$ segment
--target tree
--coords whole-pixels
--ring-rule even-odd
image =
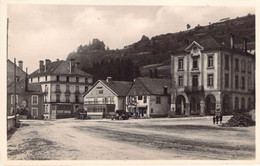
[[[187,30],[188,29],[191,27],[190,24],[185,25],[187,26]]]

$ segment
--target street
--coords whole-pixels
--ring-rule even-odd
[[[186,159],[195,160],[209,160],[207,159],[220,160],[255,159],[255,127],[221,127],[212,124],[212,117],[186,117],[184,118],[169,118],[147,119],[132,119],[124,121],[113,121],[108,119],[98,120],[87,120],[67,119],[51,120],[47,121],[39,120],[22,120],[21,125],[8,141],[8,158],[18,160],[152,160],[182,160]],[[230,117],[224,116],[223,121],[226,122]]]

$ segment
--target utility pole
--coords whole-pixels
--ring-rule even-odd
[[[7,18],[7,46],[6,47],[7,57],[8,59],[8,38],[9,24],[9,18]]]
[[[13,93],[14,100],[13,98],[14,104],[14,112],[16,116],[16,110],[17,112],[16,107],[17,107],[16,104],[16,58],[14,58],[14,95]]]

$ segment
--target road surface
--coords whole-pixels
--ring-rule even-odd
[[[100,120],[87,120],[65,119],[44,121],[42,120],[23,120],[21,125],[8,141],[8,158],[18,160],[113,160],[181,160],[189,159],[192,160],[206,160],[210,159],[219,160],[255,159],[255,127],[237,127],[233,128],[225,127],[221,127],[212,124],[212,117],[187,117],[185,118],[169,118],[147,119],[132,119],[124,121],[114,121],[106,119]],[[224,117],[224,122],[228,120],[231,117]]]

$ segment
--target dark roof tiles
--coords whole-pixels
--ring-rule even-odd
[[[104,80],[99,80],[112,90],[119,96],[126,96],[132,85],[132,82],[118,81],[112,81],[112,80],[108,82]]]

